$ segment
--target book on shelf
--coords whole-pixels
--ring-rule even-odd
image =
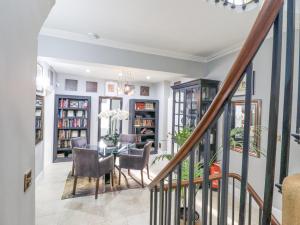
[[[39,99],[36,99],[36,107],[42,107],[43,104],[43,100]]]
[[[89,117],[86,115],[88,115],[87,111],[82,110],[78,110],[78,111],[71,109],[73,110],[65,110],[61,109],[59,110],[58,111],[58,117],[61,118],[67,118],[78,117],[85,118]]]
[[[135,103],[135,110],[154,110],[154,103],[148,102],[139,102]]]
[[[154,110],[154,103],[152,103],[146,102],[145,105],[145,110]]]
[[[84,111],[81,110],[76,112],[76,117],[86,117],[84,115]]]
[[[72,128],[87,128],[87,119],[76,118],[68,119],[64,118],[66,119],[59,119],[58,122],[58,128],[67,128],[65,129]]]
[[[36,129],[41,129],[42,125],[42,123],[41,119],[36,119],[36,121],[35,125]]]
[[[36,110],[35,115],[37,117],[41,117],[42,113],[42,110]]]
[[[86,137],[87,135],[86,130],[81,130],[80,135],[80,137]]]
[[[67,117],[75,117],[74,110],[68,110],[67,113]]]
[[[63,108],[67,108],[82,109],[87,109],[88,107],[88,100],[70,100],[66,98],[67,99],[60,99],[59,102],[59,107],[63,109]]]
[[[77,130],[73,130],[71,133],[71,137],[74,138],[80,137],[79,136],[79,131]]]
[[[69,140],[59,140],[58,143],[58,148],[71,148],[71,141]]]
[[[145,119],[136,119],[135,122],[135,126],[150,126],[148,127],[154,126],[154,122],[153,120]]]

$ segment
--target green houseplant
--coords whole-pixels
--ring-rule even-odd
[[[184,128],[174,134],[173,139],[174,137],[174,141],[180,148],[190,136],[193,132],[191,128],[185,127]],[[188,159],[186,159],[182,161],[181,168],[181,176],[182,180],[188,180],[189,178],[190,168],[190,164]],[[201,177],[203,174],[203,167],[202,163],[198,162],[194,162],[194,178]],[[160,160],[164,160],[165,159],[170,160],[174,157],[170,154],[163,154],[161,155],[156,157],[152,163],[153,164]],[[181,219],[183,219],[185,214],[186,216],[188,212],[188,208],[181,207],[180,210],[180,214]],[[194,220],[197,221],[199,220],[199,213],[195,210]],[[183,204],[184,189],[182,186],[181,191],[181,202],[183,206]],[[196,187],[196,192],[199,188],[200,187]]]

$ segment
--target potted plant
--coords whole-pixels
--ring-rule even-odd
[[[173,139],[174,137],[174,142],[180,147],[182,146],[192,133],[192,129],[187,127],[184,127],[184,128],[174,134]],[[189,178],[189,174],[190,164],[188,159],[184,159],[181,165],[181,179],[184,180],[188,180]],[[184,208],[184,189],[182,186],[181,191],[181,202],[180,213],[181,223],[184,224],[184,215],[186,215],[185,218],[187,218],[188,213],[189,209],[188,208]],[[203,167],[202,163],[198,162],[194,162],[194,178],[201,177],[203,173]],[[165,159],[170,160],[174,157],[170,154],[163,154],[161,155],[156,157],[152,163],[153,164],[160,160],[161,160]],[[200,223],[200,218],[199,214],[196,210],[194,213],[194,217],[195,225],[201,224]],[[196,193],[199,189],[199,185],[198,184],[196,187]]]

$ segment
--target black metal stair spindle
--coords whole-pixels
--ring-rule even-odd
[[[230,144],[229,139],[230,141],[231,120],[231,102],[229,99],[226,105],[225,104],[224,120],[224,124],[223,143],[223,147],[222,168],[222,172],[221,193],[221,206],[220,219],[220,223],[221,225],[225,225],[227,224],[228,206],[228,178],[229,166],[230,148]]]
[[[155,186],[154,191],[154,208],[153,206],[154,215],[153,217],[154,223],[152,224],[157,225],[157,207],[158,209],[157,205],[158,206],[157,202],[158,194],[157,186]]]
[[[151,188],[150,193],[150,225],[154,224],[153,223],[153,191]]]
[[[249,208],[248,221],[248,225],[251,225],[252,209],[252,197],[250,193],[249,194]]]
[[[163,191],[165,192],[164,195],[165,199],[164,200],[164,223],[162,224],[167,225],[167,212],[168,208],[167,210],[168,204],[167,205],[168,201],[167,203],[168,199],[168,191],[167,190]]]
[[[213,197],[212,193],[213,195],[212,190],[212,181],[210,181],[210,202],[209,206],[210,204],[209,217],[209,225],[212,225],[212,209],[213,204],[212,197]]]
[[[195,194],[194,173],[195,159],[195,153],[194,149],[190,152],[189,159],[189,179],[188,198],[188,225],[193,225],[194,223],[194,218],[195,212],[194,208]]]
[[[167,225],[171,225],[171,212],[172,206],[171,208],[172,200],[172,172],[171,172],[168,177],[168,194],[167,207],[167,211],[166,215],[167,219],[166,223]]]
[[[279,98],[280,84],[281,61],[282,41],[282,24],[283,10],[281,9],[275,20],[274,24],[273,33],[273,47],[272,66],[271,89],[270,97],[269,118],[268,138],[266,166],[266,170],[264,196],[263,214],[262,221],[262,225],[269,225],[271,220],[272,206],[273,199],[274,179],[275,172],[276,152],[277,139],[278,117]]]
[[[188,187],[184,186],[184,190],[183,205],[184,211],[183,212],[183,219],[184,225],[186,225],[187,217],[186,212],[188,211],[185,210],[187,207],[186,203],[187,193],[187,188]]]
[[[232,183],[232,225],[234,225],[235,213],[235,179],[233,176]]]
[[[250,125],[251,109],[252,87],[252,82],[253,68],[252,63],[247,67],[246,72],[246,85],[245,106],[244,131],[243,132],[243,145],[242,166],[241,180],[240,197],[239,219],[239,225],[244,225],[245,223],[245,216],[246,202],[247,188],[248,176],[249,158],[250,136]]]
[[[181,162],[177,167],[177,184],[176,188],[175,205],[175,225],[180,225],[180,209],[181,205],[179,204],[181,204],[180,199],[181,201],[181,178],[182,180],[181,175],[182,171],[181,170]]]
[[[208,217],[207,218],[208,210],[208,197],[209,179],[209,170],[210,152],[210,137],[211,131],[212,130],[208,129],[205,135],[204,142],[204,160],[203,177],[202,196],[202,223],[203,225],[207,225]]]
[[[295,34],[295,0],[287,0],[287,30],[286,53],[285,79],[284,98],[282,129],[281,157],[280,171],[280,175],[279,184],[282,184],[283,180],[288,174],[289,162],[290,144],[291,128],[291,124],[293,92],[293,87],[294,65],[294,56]]]
[[[220,223],[220,209],[221,195],[221,190],[220,192],[221,188],[221,183],[219,179],[218,182],[218,195],[217,204],[218,202],[217,209],[217,225],[221,224]]]
[[[164,217],[164,180],[163,178],[160,182],[160,190],[159,205],[159,225],[163,225]]]

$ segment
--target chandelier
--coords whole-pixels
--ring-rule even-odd
[[[231,9],[235,9],[243,11],[248,10],[250,10],[254,8],[259,4],[259,0],[215,0],[215,3],[218,4],[223,4],[223,6],[227,6],[231,8]]]
[[[131,96],[132,95],[134,94],[134,90],[135,88],[133,84],[134,79],[133,75],[129,72],[125,72],[123,71],[118,74],[118,79],[119,77],[117,84],[118,82],[118,94],[122,94]]]

